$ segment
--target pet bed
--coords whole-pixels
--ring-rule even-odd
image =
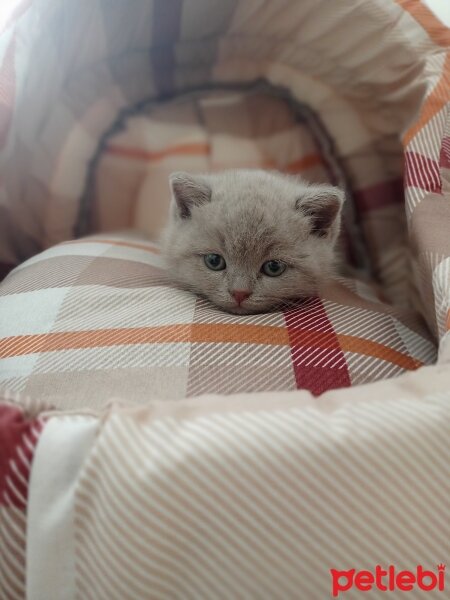
[[[142,0],[133,3],[89,2],[22,1],[0,35],[0,263],[6,276],[0,286],[0,598],[323,598],[332,595],[331,570],[374,569],[377,564],[412,570],[419,564],[433,571],[448,558],[450,491],[450,359],[449,32],[426,7],[415,1],[286,2]],[[199,171],[241,166],[271,168],[343,186],[348,194],[340,247],[354,275],[335,279],[320,298],[307,299],[284,311],[243,317],[225,314],[199,298],[171,287],[158,256],[157,236],[167,215],[166,177],[171,170]]]

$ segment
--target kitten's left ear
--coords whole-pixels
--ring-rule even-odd
[[[184,172],[175,172],[170,175],[169,179],[173,197],[176,203],[178,215],[183,219],[188,219],[191,215],[191,211],[194,206],[199,206],[211,200],[211,190],[204,179],[199,176],[193,176]]]
[[[310,185],[303,195],[296,200],[295,207],[311,220],[311,234],[317,237],[327,237],[329,233],[336,229],[335,225],[338,225],[340,213],[345,199],[345,195],[343,191],[337,187],[326,185]]]

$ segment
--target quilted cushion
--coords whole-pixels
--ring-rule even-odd
[[[53,401],[60,407],[98,406],[115,396],[138,402],[148,402],[149,397],[173,399],[206,393],[228,393],[256,391],[307,389],[314,393],[395,376],[435,361],[435,347],[416,313],[399,311],[382,302],[373,288],[357,281],[342,279],[331,283],[322,298],[311,298],[286,311],[259,315],[237,316],[221,312],[205,300],[171,286],[163,269],[157,247],[141,234],[126,232],[63,243],[36,256],[14,270],[0,286],[0,387]]]

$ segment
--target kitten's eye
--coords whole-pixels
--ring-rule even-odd
[[[261,272],[270,277],[276,277],[281,275],[285,270],[287,265],[283,262],[279,260],[271,260],[266,262],[262,265]]]
[[[224,258],[218,254],[211,253],[204,256],[204,261],[206,266],[210,269],[214,271],[220,271],[226,269],[226,264]]]

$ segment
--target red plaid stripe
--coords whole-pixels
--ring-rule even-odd
[[[415,187],[430,192],[434,192],[441,193],[442,187],[439,170],[437,162],[427,157],[415,152],[405,152],[405,182],[406,186]]]
[[[396,179],[390,181],[380,182],[354,192],[354,199],[358,210],[362,213],[368,212],[389,206],[404,203],[404,196],[403,183],[401,179]]]
[[[313,298],[308,300],[297,309],[284,314],[291,346],[291,356],[296,380],[297,388],[310,390],[314,395],[318,395],[327,390],[350,386],[351,382],[344,354],[341,349],[332,325],[320,298]]]
[[[28,493],[28,483],[32,461],[39,434],[42,429],[42,423],[39,419],[28,420],[20,409],[7,405],[0,405],[0,505],[13,506],[25,511]]]

